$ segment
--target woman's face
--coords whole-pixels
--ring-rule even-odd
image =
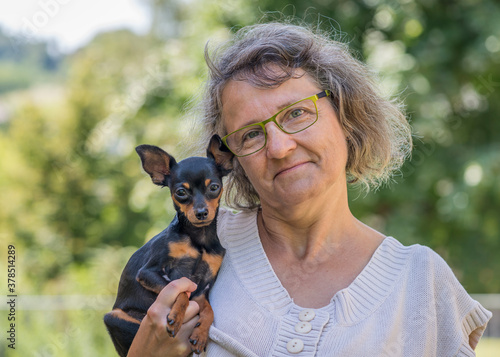
[[[262,150],[249,156],[237,158],[250,181],[259,195],[262,205],[278,208],[283,205],[295,204],[310,200],[316,200],[322,196],[335,195],[335,191],[345,191],[346,183],[345,167],[347,160],[347,149],[346,140],[334,110],[328,99],[324,98],[317,101],[319,119],[315,124],[303,131],[295,134],[285,134],[272,122],[266,124],[267,144]],[[260,122],[272,116],[281,109],[294,102],[318,93],[327,88],[319,88],[309,76],[299,69],[296,74],[305,74],[298,78],[291,78],[276,88],[266,89],[257,88],[244,81],[229,81],[225,88],[222,97],[222,120],[228,133],[250,124]]]

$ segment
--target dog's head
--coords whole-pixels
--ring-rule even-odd
[[[209,225],[215,218],[223,189],[222,184],[222,178],[232,170],[232,162],[233,154],[223,145],[219,135],[214,135],[211,139],[207,149],[207,157],[190,157],[177,163],[174,157],[158,147],[149,145],[139,145],[136,150],[141,159],[143,168],[150,176],[154,184],[169,187],[174,205],[178,213],[183,215],[194,227],[201,227]]]

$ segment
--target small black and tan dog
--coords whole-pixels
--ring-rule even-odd
[[[190,337],[191,349],[198,354],[205,349],[208,337],[208,330],[213,321],[213,312],[208,300],[208,293],[215,280],[225,252],[219,241],[216,231],[216,220],[222,189],[222,177],[228,174],[232,167],[231,161],[233,154],[227,150],[218,136],[214,135],[211,139],[207,151],[207,158],[199,157],[191,157],[177,163],[173,157],[158,147],[147,145],[138,146],[136,150],[141,159],[143,168],[151,177],[154,184],[169,187],[177,214],[168,227],[149,241],[131,256],[121,276],[116,301],[112,311],[105,315],[104,320],[116,349],[120,356],[126,356],[143,318],[161,290],[171,281],[185,276],[197,284],[197,288],[189,298],[187,293],[179,294],[167,318],[167,331],[173,338],[181,327],[186,309],[190,298],[200,305],[200,318]]]

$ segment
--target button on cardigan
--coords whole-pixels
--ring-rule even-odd
[[[309,309],[296,305],[276,276],[265,254],[258,235],[256,211],[234,213],[221,208],[218,219],[218,234],[226,253],[217,279],[210,293],[210,300],[215,316],[214,323],[210,329],[210,341],[204,356],[216,357],[235,356],[258,357],[309,356],[343,356],[347,357],[380,356],[427,356],[475,356],[470,344],[476,346],[492,314],[468,295],[444,260],[429,248],[420,245],[404,246],[394,238],[388,236],[377,249],[364,269],[348,287],[336,293],[328,305],[318,309]]]

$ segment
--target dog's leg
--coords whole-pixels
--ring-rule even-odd
[[[159,294],[161,291],[168,283],[163,276],[162,276],[155,271],[147,268],[141,268],[137,274],[136,279],[144,288],[153,292]]]
[[[208,340],[208,335],[209,329],[214,319],[214,314],[210,304],[204,294],[203,294],[192,299],[199,304],[200,310],[199,314],[200,318],[190,337],[190,341],[193,352],[199,354],[206,349],[206,347]]]
[[[188,296],[186,292],[181,292],[177,297],[174,303],[170,312],[167,317],[167,331],[171,337],[175,337],[181,326],[183,322],[186,310],[189,304],[189,300]]]
[[[130,316],[120,309],[116,309],[105,315],[104,320],[106,326],[118,353],[122,357],[126,357],[127,354],[133,340],[139,328],[141,321],[138,320]]]

